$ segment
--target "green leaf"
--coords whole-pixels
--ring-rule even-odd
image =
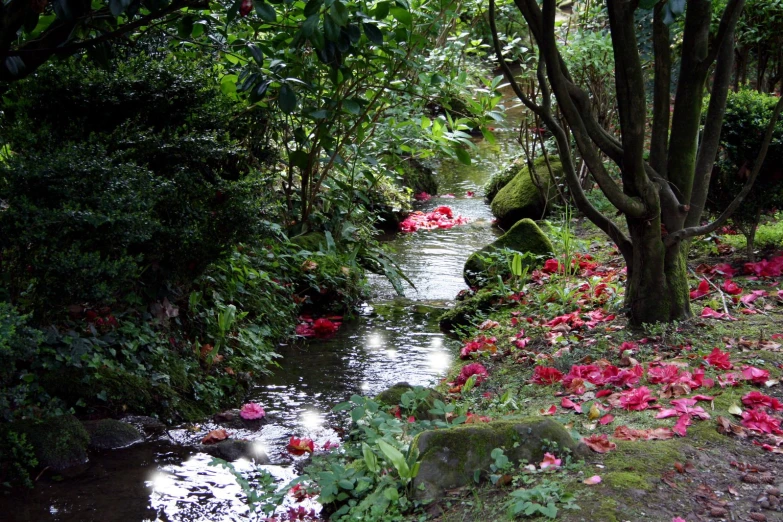
[[[112,16],[117,17],[124,13],[130,4],[132,0],[109,0],[109,6]]]
[[[236,81],[237,83],[237,75],[230,74],[222,77],[220,81],[220,86],[221,90],[224,94],[231,95],[237,93]]]
[[[370,41],[376,45],[381,46],[383,45],[383,35],[380,29],[375,25],[371,23],[362,23],[362,27],[366,36]]]
[[[324,15],[323,23],[324,29],[324,34],[326,39],[333,42],[337,42],[339,40],[340,32],[340,28],[337,23],[333,20],[331,16]]]
[[[362,445],[362,450],[365,464],[371,473],[377,473],[379,469],[376,456],[372,450],[367,444],[363,442]]]
[[[290,164],[298,168],[302,169],[306,169],[309,159],[308,155],[304,150],[299,149],[292,151],[289,155],[289,160]]]
[[[361,113],[361,105],[353,99],[344,99],[343,102],[343,109],[347,112],[351,114],[358,115]]]
[[[255,45],[249,42],[248,48],[254,60],[259,66],[263,66],[264,62],[263,51]]]
[[[320,17],[317,13],[308,17],[305,21],[302,26],[301,32],[304,37],[309,38],[313,35],[318,26]]]
[[[382,439],[378,439],[378,446],[386,457],[392,464],[398,472],[401,478],[406,479],[410,479],[410,470],[406,461],[402,453],[398,450]]]
[[[469,153],[465,149],[461,148],[456,148],[455,151],[457,158],[459,162],[465,165],[471,165],[471,158]]]
[[[259,17],[263,20],[269,22],[276,22],[277,16],[275,8],[271,5],[267,3],[262,0],[256,0],[255,5],[255,9]]]
[[[310,17],[314,15],[319,13],[322,2],[321,0],[311,0],[305,5],[304,12],[304,17]]]
[[[349,12],[345,5],[338,0],[332,4],[329,13],[330,15],[337,24],[341,27],[343,27],[347,25],[349,17]]]
[[[282,111],[287,114],[291,114],[296,109],[297,101],[297,97],[295,92],[289,85],[285,84],[281,86],[278,97],[278,104],[281,110]]]
[[[345,479],[343,479],[338,481],[338,485],[343,489],[350,491],[354,489],[354,485],[353,482]]]
[[[373,12],[373,16],[374,16],[376,20],[382,20],[386,18],[389,14],[390,10],[390,2],[384,1],[378,3],[375,8]]]
[[[405,26],[412,27],[412,17],[411,13],[407,10],[399,7],[395,7],[390,9],[392,16]]]

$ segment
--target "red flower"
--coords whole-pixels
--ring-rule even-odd
[[[710,286],[706,279],[701,280],[697,288],[697,289],[690,291],[690,299],[695,299],[703,296],[709,293],[710,289]]]
[[[338,325],[334,323],[328,319],[322,318],[318,318],[313,324],[312,328],[315,336],[319,338],[327,338],[333,335],[338,329]]]
[[[637,343],[631,342],[625,341],[627,342],[623,342],[620,346],[619,351],[621,355],[624,351],[633,351],[633,352],[637,351],[638,347]]]
[[[742,293],[742,289],[734,282],[727,278],[721,286],[721,289],[725,292],[731,295],[737,295]]]
[[[778,434],[783,433],[780,429],[780,420],[769,415],[760,409],[754,409],[756,410],[743,411],[741,425],[749,429],[765,433],[771,433]]]
[[[670,384],[677,381],[679,374],[679,368],[674,365],[663,365],[659,366],[650,366],[647,373],[647,381],[651,384],[658,384],[663,383]]]
[[[721,352],[716,346],[709,355],[704,357],[704,358],[710,366],[723,370],[731,369],[732,365],[730,361],[729,352]]]
[[[561,271],[561,267],[560,262],[556,259],[548,259],[544,264],[542,270],[547,273],[556,273]]]
[[[671,404],[675,407],[671,409],[663,409],[656,415],[656,419],[661,419],[679,415],[685,415],[694,417],[705,420],[710,418],[709,414],[700,407],[694,406],[698,400],[691,398],[684,398],[682,399],[671,400]]]
[[[750,366],[743,366],[742,370],[742,374],[744,378],[754,384],[763,384],[769,380],[769,371]]]
[[[246,16],[251,12],[253,5],[253,1],[251,0],[243,0],[239,11],[241,17],[245,17]]]
[[[563,375],[560,371],[555,368],[539,366],[535,366],[534,373],[531,382],[535,384],[546,385],[550,385],[562,381]]]
[[[287,446],[287,450],[292,454],[297,455],[302,455],[305,453],[312,453],[315,447],[314,443],[311,439],[307,438],[301,438],[291,437]]]
[[[680,416],[672,429],[672,431],[682,437],[685,437],[687,432],[687,427],[691,424],[691,420],[690,415],[684,414]]]
[[[769,408],[775,411],[779,411],[783,410],[783,404],[777,399],[763,394],[757,391],[752,391],[742,397],[742,403],[747,407],[755,409],[761,406]]]
[[[628,410],[640,411],[649,408],[649,403],[655,400],[650,393],[650,391],[647,387],[643,386],[638,388],[625,391],[621,393],[620,399],[620,403],[622,407]]]
[[[494,354],[497,350],[496,345],[497,339],[493,337],[488,338],[482,335],[470,341],[466,342],[461,351],[459,356],[463,359],[468,359],[472,355],[470,354],[481,351],[488,351]]]
[[[431,195],[425,192],[421,192],[421,193],[415,195],[414,197],[416,200],[423,201],[427,201],[431,199],[432,197]]]
[[[589,382],[595,385],[600,386],[604,385],[605,383],[602,371],[597,365],[573,365],[569,372],[563,379],[563,383],[565,387],[569,387],[572,381],[576,379],[581,379]]]
[[[456,382],[459,385],[464,385],[469,378],[474,375],[476,376],[476,383],[477,385],[486,380],[488,373],[485,367],[479,363],[473,363],[467,365],[462,368]]]

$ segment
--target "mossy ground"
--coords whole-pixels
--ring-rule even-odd
[[[669,521],[678,516],[687,520],[708,519],[711,511],[723,520],[749,520],[750,513],[761,512],[770,520],[783,520],[782,512],[762,509],[756,499],[768,485],[743,482],[747,468],[774,471],[772,485],[779,487],[783,471],[783,455],[766,451],[756,444],[773,440],[725,435],[718,431],[718,416],[740,426],[741,418],[729,412],[737,407],[746,410],[741,398],[752,390],[783,399],[783,387],[778,382],[783,364],[783,329],[783,303],[776,297],[780,279],[753,280],[742,275],[742,251],[729,256],[709,257],[698,247],[687,261],[692,270],[702,264],[731,263],[739,272],[733,279],[747,292],[765,288],[771,295],[751,304],[756,314],[741,313],[745,306],[725,296],[733,322],[698,317],[705,306],[722,311],[724,303],[718,291],[690,303],[695,318],[677,324],[649,326],[639,330],[630,329],[622,315],[624,278],[623,264],[615,249],[592,226],[574,220],[577,252],[591,255],[598,268],[570,277],[539,273],[524,287],[489,288],[483,291],[483,299],[493,304],[472,315],[466,307],[445,316],[460,314],[461,327],[456,335],[466,342],[481,336],[492,337],[491,348],[477,353],[469,360],[456,363],[452,376],[467,362],[479,362],[487,368],[489,377],[467,394],[447,382],[442,386],[459,410],[498,419],[547,414],[554,405],[552,419],[563,424],[577,438],[604,433],[617,448],[604,454],[592,453],[583,464],[569,467],[548,475],[532,475],[531,488],[545,476],[576,496],[580,511],[560,511],[558,519],[573,521]],[[630,411],[595,394],[600,389],[588,384],[583,394],[566,391],[561,383],[545,386],[530,383],[535,366],[554,367],[565,373],[575,364],[643,365],[646,373],[650,363],[675,364],[692,372],[700,367],[716,384],[686,391],[684,398],[699,394],[715,397],[698,403],[711,417],[706,420],[693,419],[685,437],[676,436],[667,440],[619,441],[612,436],[619,425],[636,429],[671,428],[678,418],[655,419],[660,409]],[[428,509],[431,518],[440,521],[506,520],[505,507],[513,487],[483,484],[448,493],[441,503]],[[732,371],[739,375],[745,365],[769,371],[767,386],[740,380],[739,385],[721,387],[716,378]],[[589,312],[599,309],[617,317],[589,325],[546,326],[552,319],[575,312],[584,322],[590,321]],[[649,383],[645,375],[632,387],[647,386],[661,408],[669,408],[674,396],[664,392],[663,386]],[[716,347],[730,354],[732,370],[720,370],[706,364],[703,359]],[[610,412],[615,419],[603,426],[587,416],[593,403],[601,404],[600,417]],[[624,342],[637,342],[630,359],[621,360],[619,346]],[[564,396],[583,406],[582,415],[560,404]],[[597,474],[603,479],[599,485],[584,485],[583,479]],[[514,476],[526,476],[526,471],[517,469]],[[695,277],[690,280],[691,289],[699,283]],[[603,282],[601,296],[594,295]]]

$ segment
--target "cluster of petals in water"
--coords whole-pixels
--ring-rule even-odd
[[[416,211],[412,213],[404,220],[400,223],[399,228],[401,232],[414,232],[422,230],[447,229],[457,225],[461,225],[467,223],[467,218],[458,215],[454,216],[451,208],[447,206],[439,206],[433,211],[426,213],[420,211]]]

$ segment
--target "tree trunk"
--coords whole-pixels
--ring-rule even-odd
[[[666,322],[684,320],[691,316],[686,258],[688,244],[684,242],[668,249],[664,246],[660,231],[660,219],[650,220],[629,220],[629,228],[634,246],[633,251],[633,259],[628,261],[628,278],[626,286],[625,306],[628,311],[631,324],[637,326],[646,323]]]

